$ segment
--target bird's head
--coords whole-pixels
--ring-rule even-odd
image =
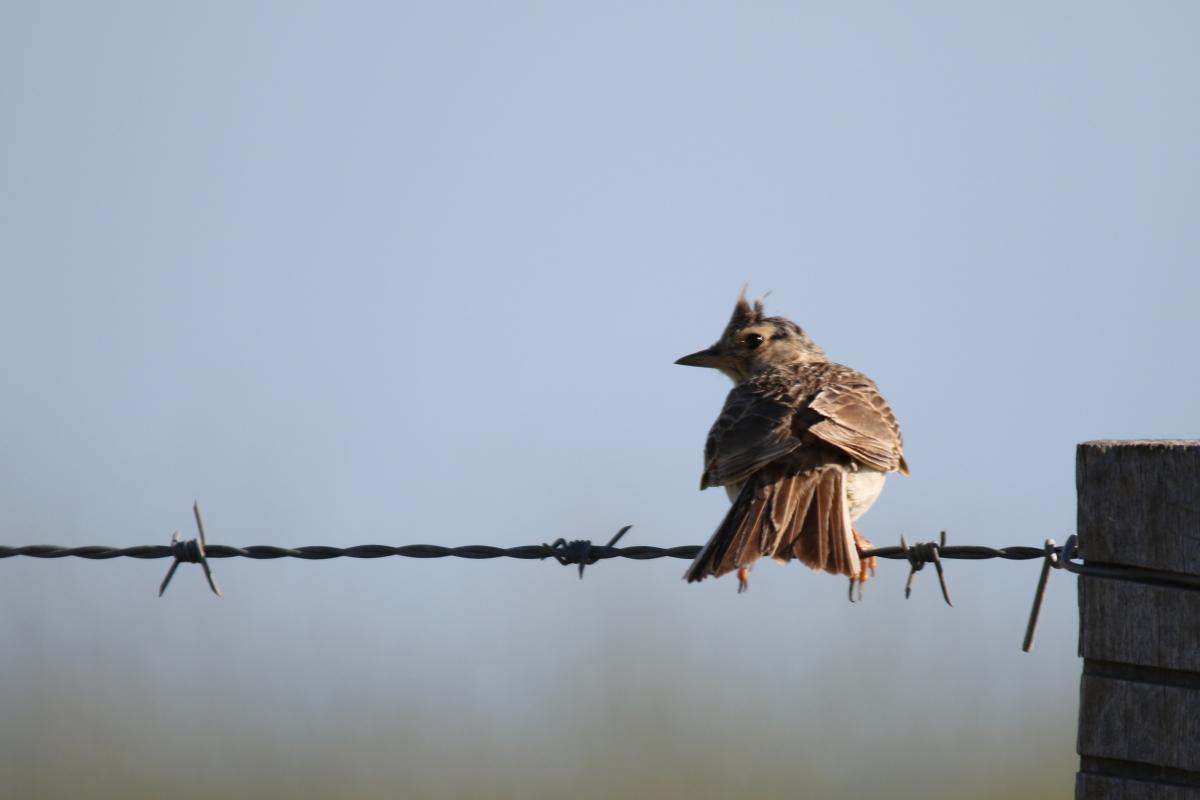
[[[676,364],[718,369],[738,383],[766,370],[789,364],[808,362],[824,362],[828,360],[824,352],[792,321],[782,317],[764,317],[761,298],[751,305],[746,299],[744,287],[728,324],[718,341],[710,347],[677,359]]]

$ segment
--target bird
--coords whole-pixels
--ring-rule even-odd
[[[909,474],[898,420],[874,382],[863,373],[830,360],[825,353],[795,322],[780,316],[765,316],[761,298],[750,305],[743,289],[721,337],[710,347],[677,359],[676,364],[717,369],[735,382],[707,437],[700,488],[724,486],[733,505],[683,576],[689,583],[737,571],[739,594],[747,589],[750,566],[765,555],[783,564],[795,559],[813,569],[849,577],[851,601],[875,569],[875,558],[860,555],[872,547],[854,525],[878,498],[888,473]]]

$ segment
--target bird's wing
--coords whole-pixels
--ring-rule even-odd
[[[764,392],[762,387],[753,383],[745,383],[734,388],[728,396],[722,412],[710,430],[705,449],[705,468],[701,483],[701,488],[739,483],[770,462],[796,449],[802,443],[793,432],[792,419],[797,407],[775,393]]]
[[[907,475],[908,468],[903,456],[901,434],[894,414],[874,383],[868,377],[844,367],[842,373],[831,375],[826,384],[808,406],[824,418],[809,428],[811,434],[840,449],[867,466],[883,471],[898,471]]]
[[[737,484],[770,463],[798,449],[807,441],[811,447],[813,436],[874,470],[909,472],[903,456],[901,435],[895,416],[873,382],[863,374],[842,365],[823,363],[742,383],[731,391],[720,416],[710,430],[705,451],[705,468],[700,487]]]

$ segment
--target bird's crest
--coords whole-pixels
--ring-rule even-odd
[[[728,327],[732,330],[744,328],[762,321],[764,312],[763,301],[769,292],[754,301],[752,305],[747,301],[746,294],[747,285],[744,285],[740,292]]]

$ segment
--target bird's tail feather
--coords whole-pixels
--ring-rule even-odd
[[[772,476],[767,469],[747,480],[721,524],[689,568],[685,577],[690,583],[711,576],[719,576],[751,565],[762,556],[769,556],[781,562],[797,559],[811,568],[853,577],[859,575],[861,566],[845,493],[843,469],[833,466]]]

